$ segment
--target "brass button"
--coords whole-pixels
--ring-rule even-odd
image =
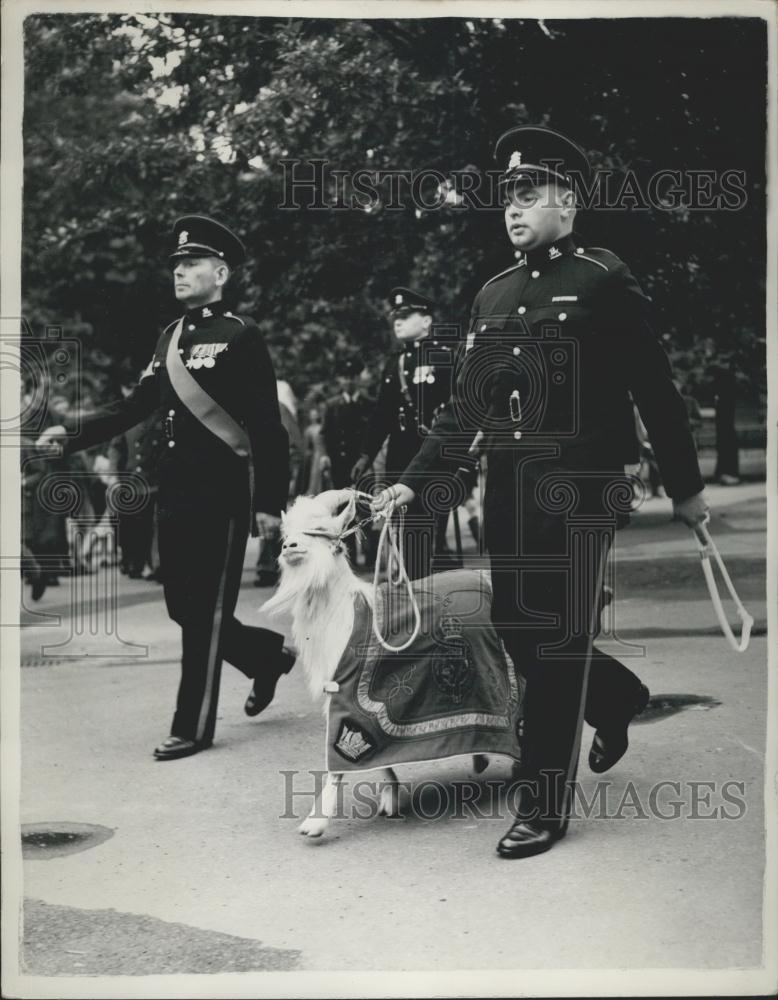
[[[584,253],[584,248],[582,247],[578,247],[575,252],[580,255]]]
[[[562,321],[566,320],[567,316],[566,312],[561,312],[558,317],[560,321]]]
[[[175,442],[174,440],[170,440],[168,443],[168,447],[171,448],[175,447]]]
[[[531,272],[531,276],[534,280],[534,278],[538,278],[540,276],[540,272],[537,270],[535,270]]]
[[[524,306],[519,306],[518,308],[518,312],[521,316],[522,315],[526,313],[526,307]]]
[[[519,440],[520,440],[522,436],[522,432],[517,430],[513,434],[514,439]]]
[[[481,332],[485,331],[487,329],[487,325],[485,322],[481,327]]]
[[[513,351],[514,356],[518,356],[521,352],[521,348],[518,346],[514,346]]]
[[[195,325],[193,324],[189,324],[188,326],[188,330],[192,331],[195,330]]]
[[[168,412],[168,416],[170,416],[171,417],[175,415],[175,411],[174,409],[170,409]]]

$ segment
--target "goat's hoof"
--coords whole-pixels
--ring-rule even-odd
[[[381,791],[379,802],[378,815],[382,816],[393,817],[400,815],[400,811],[399,790],[386,788]]]
[[[472,760],[472,766],[475,774],[480,774],[486,770],[489,764],[489,757],[484,754],[474,754]]]
[[[320,817],[314,817],[308,816],[300,825],[298,828],[299,833],[310,838],[318,838],[322,836],[326,829],[328,822],[326,818]]]

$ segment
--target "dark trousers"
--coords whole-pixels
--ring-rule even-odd
[[[168,505],[160,498],[159,525],[159,551],[168,614],[182,629],[181,677],[171,735],[200,742],[211,742],[214,734],[222,659],[226,659],[249,678],[256,678],[265,669],[272,669],[283,645],[283,636],[267,629],[243,625],[234,615],[239,591],[249,527],[248,509],[228,511],[214,505]]]
[[[603,577],[617,519],[604,505],[602,497],[609,478],[590,474],[587,469],[572,471],[558,461],[534,461],[531,454],[499,469],[501,477],[494,476],[487,498],[485,537],[492,565],[493,621],[517,670],[525,679],[522,746],[522,812],[554,830],[565,824],[572,804],[572,786],[576,777],[584,717],[597,728],[627,716],[640,686],[638,678],[614,658],[600,652],[592,659],[592,645],[598,631]]]
[[[123,569],[133,576],[140,575],[151,562],[151,551],[154,529],[156,493],[148,493],[140,509],[118,515],[118,537],[121,550],[121,561]]]

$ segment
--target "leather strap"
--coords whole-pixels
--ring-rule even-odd
[[[172,386],[181,401],[194,416],[210,431],[241,457],[250,457],[250,441],[247,433],[200,385],[187,369],[179,353],[178,347],[183,328],[183,316],[178,322],[170,341],[166,357],[167,372]]]

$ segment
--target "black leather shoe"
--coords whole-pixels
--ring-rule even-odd
[[[264,670],[262,674],[254,679],[253,687],[244,705],[244,711],[248,716],[253,717],[259,714],[272,702],[275,692],[276,685],[281,675],[288,674],[295,662],[296,657],[288,648],[284,647],[276,664]]]
[[[630,722],[646,708],[650,697],[649,689],[642,683],[631,713],[620,723],[607,727],[596,729],[589,755],[589,768],[596,773],[604,773],[616,764],[624,755],[628,748],[628,729]]]
[[[177,759],[193,755],[202,751],[208,748],[212,745],[212,741],[198,742],[177,737],[170,736],[159,746],[154,750],[153,755],[157,760],[168,760]]]
[[[509,830],[499,841],[497,847],[497,853],[502,857],[510,859],[520,859],[530,857],[550,850],[554,843],[563,837],[566,831],[566,824],[558,830],[552,830],[537,823],[537,821],[518,818]]]

